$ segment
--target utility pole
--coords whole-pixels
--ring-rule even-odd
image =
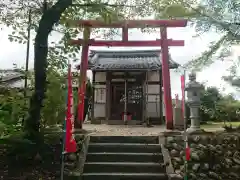
[[[27,35],[27,46],[26,53],[25,68],[24,86],[24,94],[25,106],[27,106],[27,101],[28,101],[27,97],[28,85],[28,72],[29,58],[30,42],[30,32],[32,20],[31,19],[31,10],[29,10],[28,15],[28,20]],[[24,125],[24,123],[25,117],[23,117],[22,121],[22,125]]]
[[[27,45],[26,54],[25,69],[25,74],[24,89],[24,96],[26,99],[27,94],[28,78],[28,72],[29,58],[30,42],[30,38],[31,22],[31,10],[29,10],[28,17],[28,21],[27,36]]]

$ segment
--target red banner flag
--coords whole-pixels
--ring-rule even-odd
[[[70,153],[76,152],[77,148],[77,145],[75,140],[74,137],[73,133],[74,129],[74,121],[73,104],[73,94],[72,81],[72,77],[71,66],[69,63],[68,74],[68,86],[67,103],[66,121],[65,125],[66,124],[65,130],[66,130],[65,148],[65,152]]]
[[[190,160],[191,152],[190,147],[188,145],[185,150],[186,157],[186,161],[189,161]]]
[[[184,121],[185,111],[185,75],[182,75],[181,78],[181,84],[182,98],[182,106],[181,104],[182,108],[182,118]]]

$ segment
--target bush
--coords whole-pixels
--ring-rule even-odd
[[[240,102],[234,99],[233,95],[229,95],[225,96],[221,94],[217,88],[213,87],[207,87],[202,93],[201,101],[200,114],[201,120],[206,121],[204,122],[211,121],[239,121],[240,119]]]
[[[230,122],[231,121],[239,121],[240,119],[240,102],[235,100],[230,101],[225,99],[226,100],[222,100],[218,102],[216,110],[218,113],[218,118],[222,120],[226,121],[226,120]]]
[[[25,116],[26,116],[27,111],[26,107],[27,107],[26,99],[24,97],[24,93],[16,89],[6,89],[3,91],[2,89],[0,96],[0,133],[1,131],[0,137],[10,133],[13,133],[18,131],[21,130],[22,121]]]

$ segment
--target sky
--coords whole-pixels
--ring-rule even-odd
[[[169,28],[168,33],[168,37],[177,40],[185,40],[185,47],[171,47],[170,52],[173,60],[180,64],[184,64],[189,61],[201,55],[201,54],[207,47],[210,42],[216,40],[220,36],[212,32],[205,35],[197,38],[193,38],[194,33],[194,29],[190,27],[184,28]],[[4,26],[0,32],[0,46],[1,50],[0,57],[0,69],[9,69],[13,68],[13,64],[16,64],[18,68],[25,66],[26,52],[26,45],[15,43],[9,42],[7,35],[9,34],[10,30]],[[233,88],[229,86],[221,79],[223,75],[226,75],[226,71],[231,64],[229,60],[223,61],[218,61],[206,68],[202,71],[197,73],[197,80],[200,82],[205,82],[209,86],[215,86],[221,89],[225,88],[224,93],[236,93]],[[129,32],[129,40],[154,40],[160,37],[159,33],[143,33],[140,31],[135,29]],[[176,71],[171,71],[171,79],[172,95],[179,94],[180,98],[181,96],[180,73],[174,72]],[[118,48],[96,47],[92,47],[89,49],[113,50],[128,49],[130,48]],[[33,69],[33,45],[31,45],[30,50],[30,58],[29,67]],[[56,41],[61,37],[57,34],[53,33],[49,39],[49,41]],[[230,59],[233,59],[240,55],[240,54],[236,47]],[[134,49],[154,49],[147,47],[143,47],[141,48],[131,48]],[[88,75],[91,79],[91,72],[88,72]]]

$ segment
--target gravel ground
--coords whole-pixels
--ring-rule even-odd
[[[110,125],[102,124],[98,125],[94,124],[84,124],[83,127],[86,130],[91,132],[91,135],[106,136],[152,136],[157,135],[162,132],[166,130],[165,127],[166,126],[160,126],[146,127],[138,125]]]
[[[106,136],[153,136],[158,135],[162,132],[167,131],[164,125],[160,126],[146,127],[138,125],[116,125],[98,124],[84,124],[82,128],[92,133],[91,134],[91,135]],[[207,131],[210,132],[222,130],[221,128],[212,128],[208,129],[204,129]]]

